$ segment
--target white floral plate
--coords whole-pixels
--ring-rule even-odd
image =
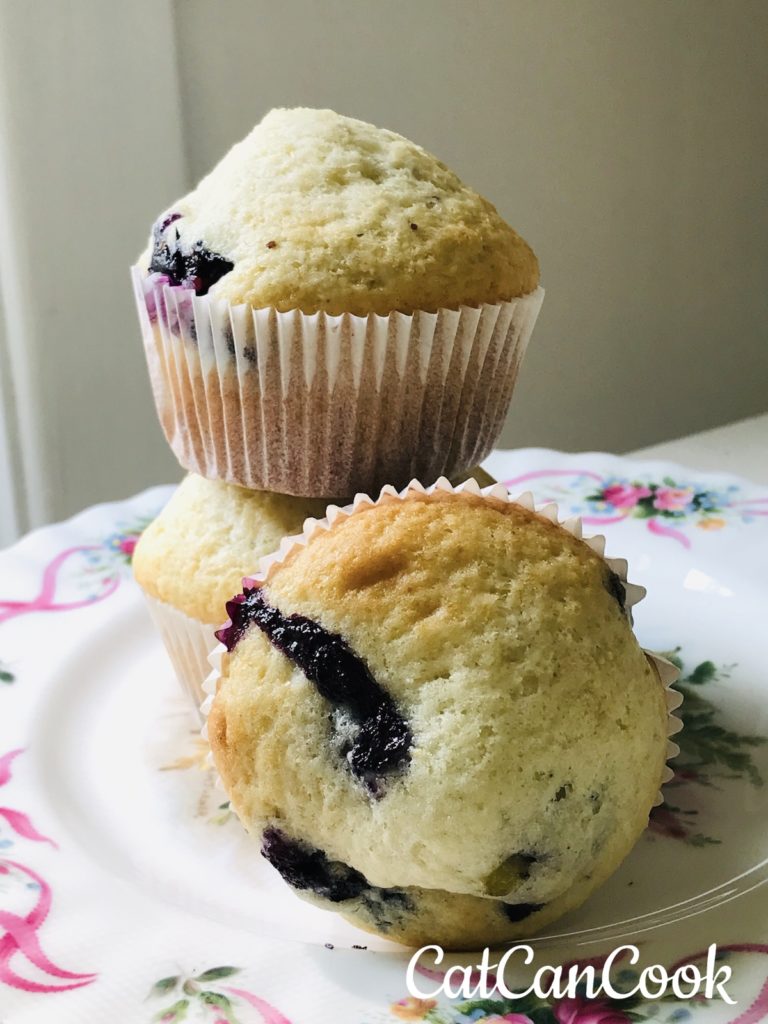
[[[537,450],[494,453],[486,466],[500,480],[584,517],[588,530],[607,534],[609,555],[629,557],[631,579],[647,586],[650,594],[636,611],[636,628],[644,646],[672,652],[682,665],[685,723],[675,777],[644,838],[616,875],[589,903],[533,942],[537,966],[599,959],[626,942],[639,946],[643,963],[669,966],[699,958],[712,942],[734,973],[728,988],[737,1006],[715,999],[501,998],[450,1000],[430,992],[440,982],[435,973],[421,973],[422,996],[407,995],[405,972],[410,952],[367,936],[298,900],[280,883],[241,830],[204,766],[193,722],[129,573],[135,539],[173,490],[158,487],[127,501],[91,508],[68,522],[33,532],[0,558],[0,1024],[208,1021],[212,1024],[328,1022],[358,1024],[426,1019],[434,1024],[504,1020],[513,1024],[619,1024],[651,1018],[756,1024],[768,1009],[768,785],[768,601],[768,492],[734,477],[696,473],[671,464]],[[626,961],[620,977],[631,988],[634,970]]]

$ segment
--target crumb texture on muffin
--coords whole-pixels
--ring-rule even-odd
[[[177,283],[191,283],[198,292],[230,301],[285,311],[367,314],[472,306],[512,299],[533,292],[539,283],[538,261],[529,246],[501,217],[494,207],[427,151],[397,134],[327,110],[301,108],[272,110],[195,188],[159,218],[141,264],[167,274]]]
[[[141,535],[133,556],[133,572],[138,583],[150,596],[171,605],[192,618],[211,625],[220,625],[225,619],[225,602],[241,589],[243,577],[255,571],[261,557],[277,549],[283,537],[299,532],[306,517],[323,517],[327,503],[325,499],[300,498],[268,492],[247,490],[238,486],[190,474],[183,481],[161,513]]]
[[[338,699],[307,665],[305,651],[275,642],[256,620],[240,632],[226,658],[209,720],[209,736],[217,767],[242,823],[263,843],[265,834],[289,837],[294,888],[312,890],[305,870],[296,887],[302,849],[316,868],[355,879],[354,891],[335,908],[375,930],[368,892],[407,891],[413,909],[386,899],[392,936],[446,935],[457,947],[488,929],[490,936],[514,935],[547,922],[581,901],[620,864],[644,828],[665,770],[667,712],[663,686],[632,633],[620,593],[604,560],[564,529],[512,503],[501,508],[469,494],[434,495],[371,507],[314,534],[307,546],[296,546],[270,576],[262,603],[341,637],[400,715],[409,735],[408,755],[379,790],[363,785],[344,756],[360,739],[358,722],[339,716]],[[357,678],[339,673],[338,692]],[[477,898],[478,902],[453,905],[448,897]],[[429,890],[433,895],[421,902],[412,889]]]

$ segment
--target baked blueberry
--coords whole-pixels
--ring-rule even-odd
[[[205,295],[213,284],[233,269],[234,263],[217,253],[211,252],[200,240],[187,247],[182,243],[178,229],[172,226],[182,217],[181,213],[171,213],[158,220],[153,228],[152,239],[152,249],[148,271],[165,275],[173,285],[188,287],[194,290],[197,295]]]
[[[626,589],[621,579],[617,573],[609,570],[606,575],[606,587],[617,603],[623,614],[626,610]]]
[[[336,735],[335,747],[354,773],[375,797],[382,794],[382,776],[407,767],[412,743],[411,729],[391,698],[376,681],[368,668],[339,634],[324,629],[319,623],[299,614],[284,615],[268,603],[263,588],[251,587],[227,603],[226,610],[230,617],[229,625],[216,632],[216,637],[232,652],[250,626],[255,626],[312,681],[321,695],[332,707],[331,721]]]
[[[513,923],[517,923],[525,920],[529,917],[543,908],[544,904],[529,903],[511,904],[502,902],[501,907],[502,911],[507,920]]]
[[[363,912],[371,916],[379,927],[385,931],[390,927],[393,919],[413,911],[413,899],[399,888],[385,889],[371,885],[361,873],[341,862],[329,859],[323,851],[291,838],[280,829],[269,827],[262,836],[262,854],[293,889],[308,892],[319,899],[335,904],[358,901],[362,906]]]
[[[282,831],[272,827],[264,831],[261,848],[262,854],[292,888],[300,890],[308,890],[333,903],[358,898],[369,885],[363,875],[343,863],[329,860],[323,851],[308,846],[290,838]]]

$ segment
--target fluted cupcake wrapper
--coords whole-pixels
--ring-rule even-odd
[[[304,496],[325,496],[377,490],[383,482],[456,475],[481,461],[491,452],[503,426],[517,374],[543,299],[543,288],[515,300],[473,308],[381,316],[307,314],[237,306],[172,285],[161,275],[147,275],[134,266],[132,276],[155,402],[165,436],[181,464],[192,472],[248,487]]]
[[[498,506],[517,504],[556,524],[595,551],[618,576],[625,591],[625,608],[628,621],[632,623],[632,608],[645,597],[646,588],[628,581],[628,564],[626,559],[605,557],[606,538],[602,535],[583,537],[581,517],[573,517],[561,520],[556,502],[535,506],[533,494],[527,491],[514,496],[500,482],[482,489],[472,477],[456,487],[443,477],[427,488],[415,479],[400,491],[390,485],[384,486],[376,499],[360,492],[351,504],[343,507],[329,505],[324,519],[308,518],[301,534],[285,538],[277,551],[260,559],[257,573],[243,580],[243,586],[267,584],[272,574],[297,547],[308,545],[316,535],[333,529],[336,522],[364,512],[376,506],[416,499],[427,501],[432,494],[467,494],[482,498],[490,504]],[[666,763],[661,781],[662,786],[675,775],[668,762],[679,754],[679,747],[671,738],[683,728],[683,721],[675,714],[684,697],[672,687],[680,673],[677,667],[655,651],[642,650],[655,671],[664,690],[667,709],[667,740]],[[227,654],[225,646],[219,642],[209,654],[209,663],[212,669],[202,687],[207,696],[200,708],[204,720],[202,735],[207,741],[207,717],[213,702],[221,675],[222,659]],[[664,801],[660,791],[655,802],[656,806]],[[209,753],[209,762],[213,766],[212,757]]]
[[[169,604],[143,592],[151,616],[159,632],[181,688],[188,697],[196,715],[200,714],[200,706],[205,696],[203,685],[210,672],[209,656],[217,643],[214,633],[214,627],[189,616]]]

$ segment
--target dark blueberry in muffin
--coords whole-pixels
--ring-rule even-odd
[[[254,606],[250,598],[254,593],[254,589],[246,588],[244,592],[235,596],[227,602],[225,608],[230,620],[229,624],[214,632],[216,637],[226,648],[231,653],[235,648],[253,620]]]
[[[319,897],[333,903],[340,903],[352,900],[358,901],[384,931],[393,923],[394,919],[413,910],[412,899],[403,891],[395,888],[389,889],[372,886],[362,874],[343,862],[330,860],[323,851],[291,838],[279,829],[272,827],[265,830],[262,839],[262,854],[292,888],[313,893]]]
[[[286,616],[268,603],[261,588],[248,588],[226,605],[231,622],[215,635],[231,652],[250,625],[257,625],[273,644],[297,665],[334,709],[331,718],[336,748],[354,774],[375,797],[383,794],[382,776],[405,767],[409,761],[412,735],[408,725],[392,699],[374,679],[365,663],[352,651],[340,635],[327,631],[317,622],[297,614]]]
[[[358,898],[369,885],[365,877],[354,869],[340,862],[329,860],[323,851],[298,842],[277,828],[269,828],[263,833],[261,850],[262,854],[290,886],[299,890],[308,890],[323,898],[335,903]]]
[[[185,246],[181,243],[178,229],[169,230],[182,215],[178,213],[171,213],[156,223],[153,229],[153,247],[149,268],[150,272],[163,274],[168,277],[173,285],[182,285],[193,289],[197,295],[205,295],[213,284],[233,269],[234,264],[219,254],[212,252],[200,241],[194,243],[191,247]]]
[[[346,753],[351,770],[356,777],[363,779],[373,795],[382,795],[378,780],[380,776],[407,763],[410,758],[411,732],[391,699],[387,698],[380,703],[375,712],[362,720],[358,734]]]
[[[526,919],[543,908],[544,904],[526,903],[514,904],[502,903],[501,906],[502,911],[507,920],[513,923],[517,923]]]
[[[609,570],[606,580],[606,587],[609,592],[614,598],[618,604],[624,614],[626,610],[626,590],[622,581],[618,574]]]

